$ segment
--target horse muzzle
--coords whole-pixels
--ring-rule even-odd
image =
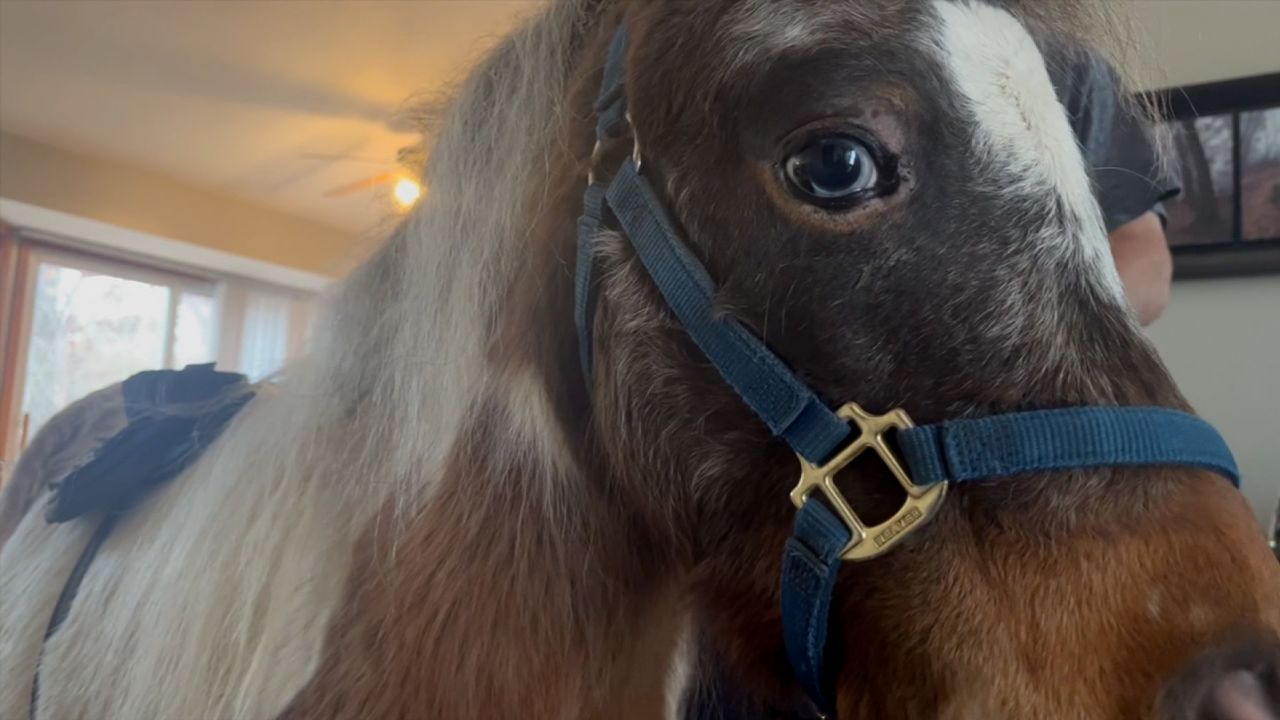
[[[1280,639],[1273,634],[1254,632],[1248,637],[1234,640],[1203,653],[1192,661],[1166,688],[1159,704],[1158,720],[1280,720]]]

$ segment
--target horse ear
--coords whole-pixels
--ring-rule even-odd
[[[1253,639],[1218,648],[1198,657],[1190,666],[1167,686],[1160,702],[1159,720],[1280,720],[1280,644],[1273,639]]]

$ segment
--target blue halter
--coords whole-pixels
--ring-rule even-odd
[[[1239,474],[1229,448],[1213,427],[1189,414],[1161,407],[1088,407],[1022,412],[915,427],[901,409],[878,417],[851,403],[834,412],[743,324],[712,311],[716,284],[682,242],[656,193],[640,173],[639,151],[623,162],[606,187],[598,181],[593,166],[578,227],[575,313],[584,373],[591,373],[594,244],[603,226],[604,209],[609,209],[672,312],[726,381],[776,436],[787,442],[799,457],[803,476],[791,496],[798,509],[793,535],[785,545],[782,578],[782,617],[789,660],[796,677],[814,703],[823,711],[833,712],[829,670],[824,664],[829,610],[841,561],[869,559],[890,549],[936,513],[949,485],[1026,473],[1111,466],[1188,465],[1218,472],[1238,486]],[[892,518],[874,527],[865,526],[834,484],[835,474],[868,448],[875,451],[907,492],[906,502]],[[602,144],[625,133],[629,125],[624,84],[627,37],[625,26],[616,32],[607,56],[597,113],[597,163]],[[897,455],[885,440],[888,432],[896,433]],[[809,501],[816,490],[825,502]]]

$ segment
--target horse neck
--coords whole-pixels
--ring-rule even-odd
[[[481,352],[485,376],[441,467],[424,484],[430,496],[392,499],[359,540],[347,597],[332,627],[327,661],[286,717],[335,717],[354,707],[365,717],[431,716],[608,717],[661,715],[667,672],[684,626],[681,573],[662,520],[634,512],[630,491],[612,476],[589,429],[587,402],[572,327],[572,283],[559,258],[572,247],[573,192],[581,183],[566,166],[562,192],[550,190],[532,231],[527,263],[499,305]]]
[[[430,498],[420,503],[391,503],[358,541],[346,599],[333,622],[326,662],[292,707],[288,718],[343,717],[357,707],[362,717],[615,717],[620,707],[649,718],[660,714],[667,668],[683,622],[676,584],[654,541],[620,507],[605,478],[584,479],[573,457],[548,462],[513,419],[521,409],[495,401],[476,415],[454,445]]]

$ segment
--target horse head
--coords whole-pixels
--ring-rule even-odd
[[[1098,405],[1188,407],[1126,306],[1086,165],[1051,83],[1045,58],[1090,51],[1087,4],[937,2],[656,2],[624,6],[593,40],[565,137],[576,161],[557,181],[576,200],[585,171],[605,172],[633,153],[687,245],[715,281],[715,311],[745,324],[826,400],[877,409],[906,408],[918,423],[1028,409]],[[954,490],[932,524],[890,554],[844,568],[836,591],[835,636],[841,717],[1032,717],[1129,718],[1193,707],[1242,707],[1249,687],[1275,686],[1280,579],[1245,502],[1222,478],[1192,468],[1146,467],[1030,474]],[[626,237],[614,224],[595,239],[598,294],[592,318],[590,385],[568,403],[589,440],[592,473],[615,485],[630,513],[686,568],[695,616],[748,684],[786,708],[795,696],[779,625],[779,553],[791,531],[792,507],[780,500],[797,475],[796,458],[745,406],[673,316]],[[630,128],[592,151],[592,107],[605,42],[618,22],[630,28],[625,86]],[[843,493],[870,522],[890,516],[902,499],[884,467],[870,458],[843,473]],[[571,338],[561,336],[553,378],[576,385]],[[522,304],[552,284],[541,274],[525,287]],[[563,294],[541,324],[567,318]],[[1253,650],[1209,649],[1237,635]],[[548,235],[566,243],[573,232],[563,224]],[[1238,710],[1194,717],[1249,717]]]

